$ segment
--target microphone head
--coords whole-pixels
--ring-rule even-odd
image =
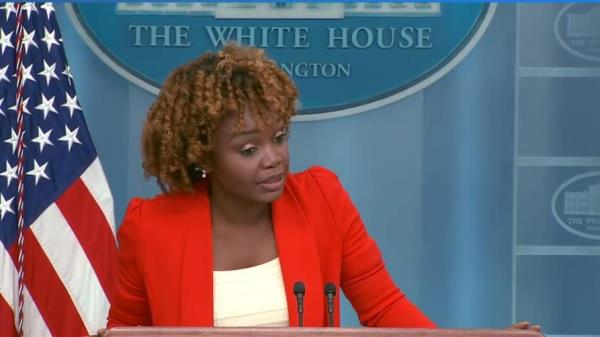
[[[327,284],[326,282],[324,289],[325,295],[331,294],[334,295],[336,294],[336,287],[333,283],[329,282]]]
[[[304,295],[305,293],[305,286],[303,282],[302,281],[299,281],[295,282],[293,289],[295,295],[301,294]]]

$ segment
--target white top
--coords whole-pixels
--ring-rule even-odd
[[[214,327],[289,327],[289,322],[285,290],[280,266],[279,257],[263,264],[248,268],[226,271],[213,271]]]

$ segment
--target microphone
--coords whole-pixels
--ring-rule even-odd
[[[302,281],[298,281],[294,283],[293,291],[297,301],[297,308],[299,320],[299,327],[303,327],[303,313],[304,311],[303,304],[305,292],[305,287],[303,282]]]
[[[324,291],[325,295],[327,299],[328,319],[329,319],[329,327],[333,327],[334,325],[333,319],[334,307],[334,298],[336,294],[336,287],[333,283],[329,282],[325,284]]]

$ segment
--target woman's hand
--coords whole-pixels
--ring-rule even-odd
[[[533,330],[539,332],[541,332],[541,326],[536,324],[534,325],[527,321],[522,321],[514,324],[509,328],[512,329],[516,329],[529,330]]]

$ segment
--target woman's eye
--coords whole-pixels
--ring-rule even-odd
[[[241,154],[245,156],[249,156],[253,154],[257,149],[256,147],[248,147],[250,148],[246,148],[240,151]]]
[[[278,133],[275,137],[275,141],[277,144],[281,144],[285,142],[287,138],[287,131],[286,131]]]

